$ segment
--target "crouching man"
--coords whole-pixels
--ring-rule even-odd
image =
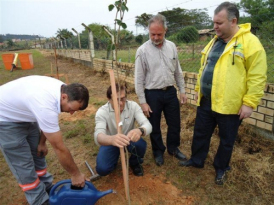
[[[50,143],[62,167],[70,174],[72,185],[79,187],[84,187],[86,178],[76,164],[69,150],[64,143],[62,137],[62,133],[59,126],[59,121],[58,117],[61,112],[66,112],[72,114],[76,111],[86,109],[89,101],[89,90],[83,85],[78,83],[74,83],[67,85],[60,81],[51,77],[39,76],[27,76],[8,82],[0,87],[0,148],[10,169],[24,193],[29,205],[45,205],[49,204],[49,193],[52,186],[53,177],[48,171],[45,157],[48,151],[46,140]]]
[[[129,159],[129,164],[135,176],[143,176],[143,169],[141,165],[146,151],[146,141],[142,139],[142,137],[150,134],[152,130],[152,127],[148,120],[145,116],[140,106],[135,102],[127,100],[127,94],[125,86],[116,84],[117,98],[120,109],[120,117],[122,124],[122,134],[117,134],[116,122],[115,118],[114,105],[112,97],[111,85],[107,91],[107,97],[109,101],[104,105],[98,109],[95,119],[96,126],[94,136],[95,143],[100,146],[99,152],[97,156],[96,163],[97,163],[96,170],[99,175],[104,176],[112,172],[116,167],[120,153],[120,148],[127,147],[128,152],[132,154]],[[135,120],[139,124],[139,128],[135,128]]]

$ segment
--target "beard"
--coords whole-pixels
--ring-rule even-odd
[[[159,41],[157,41],[151,40],[154,45],[157,46],[163,43],[163,40]]]

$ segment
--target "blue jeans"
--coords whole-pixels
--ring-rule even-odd
[[[211,110],[211,101],[203,97],[199,107],[197,107],[197,112],[194,129],[194,133],[192,145],[192,154],[191,159],[195,164],[203,166],[209,150],[211,137],[217,124],[219,129],[220,142],[214,161],[213,165],[216,170],[226,170],[230,169],[229,164],[231,157],[235,140],[237,135],[238,129],[241,122],[238,115],[230,115],[220,114],[215,112]]]
[[[149,120],[152,126],[152,131],[150,135],[151,143],[154,156],[162,155],[165,151],[166,147],[164,145],[161,132],[161,116],[163,111],[165,117],[168,128],[166,142],[168,152],[173,153],[177,152],[178,147],[180,144],[180,108],[179,101],[177,97],[177,89],[173,86],[166,90],[156,89],[149,90],[145,89],[145,94],[146,100],[152,111],[150,114]]]
[[[99,175],[104,176],[108,175],[110,173],[116,168],[120,154],[120,148],[111,145],[109,146],[100,146],[96,161],[96,170]],[[130,142],[130,145],[127,146],[128,152],[132,154],[131,155],[129,159],[129,165],[131,166],[135,166],[143,163],[143,159],[146,151],[146,147],[147,145],[146,141],[141,138],[139,141],[135,142]]]

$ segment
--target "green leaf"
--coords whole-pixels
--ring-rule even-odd
[[[121,6],[121,2],[120,1],[116,1],[115,4],[115,6],[120,7]]]
[[[122,3],[121,8],[123,12],[126,10],[128,11],[128,7],[124,4],[126,3]]]
[[[118,19],[115,19],[115,20],[119,26],[120,24],[121,26],[122,21]]]
[[[112,44],[112,50],[115,50],[115,46],[116,45]]]
[[[112,11],[115,6],[112,4],[108,6],[109,11]]]
[[[123,12],[127,9],[126,8],[124,4],[122,4],[121,9]]]
[[[122,22],[121,25],[124,30],[125,28],[126,30],[127,26],[126,24]]]

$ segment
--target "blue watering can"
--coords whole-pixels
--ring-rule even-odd
[[[105,191],[101,192],[96,189],[93,184],[87,181],[84,187],[80,189],[80,188],[72,186],[71,181],[72,180],[66,179],[68,180],[64,180],[60,181],[53,186],[50,192],[49,199],[50,205],[93,205],[102,197],[110,193],[114,193],[112,189]]]

